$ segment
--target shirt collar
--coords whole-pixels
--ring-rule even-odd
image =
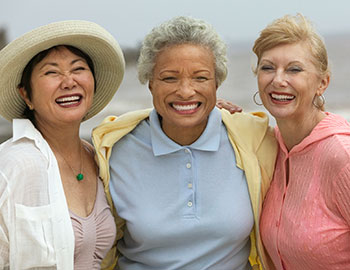
[[[195,142],[188,146],[182,146],[176,143],[169,138],[163,131],[161,127],[159,119],[158,114],[154,108],[150,115],[151,139],[154,156],[164,155],[178,151],[186,147],[198,150],[205,151],[217,151],[219,147],[220,143],[220,129],[222,120],[220,111],[215,107],[209,115],[208,122],[206,127],[204,131],[201,135]]]
[[[14,142],[19,140],[23,138],[26,138],[33,141],[37,148],[43,153],[47,155],[50,150],[50,148],[41,134],[35,127],[30,120],[26,119],[13,119],[13,134],[12,141]]]
[[[38,131],[34,126],[30,120],[26,119],[13,119],[13,141],[16,141],[21,139],[22,138],[28,138],[34,140],[38,138],[39,135],[41,138],[41,134]]]

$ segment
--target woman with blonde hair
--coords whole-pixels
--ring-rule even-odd
[[[253,50],[258,57],[256,71],[259,93],[264,106],[276,120],[275,135],[280,145],[273,179],[264,202],[260,225],[262,241],[272,261],[268,269],[289,270],[299,269],[308,270],[319,270],[350,269],[350,128],[348,122],[340,116],[324,111],[325,100],[323,94],[329,85],[330,77],[326,47],[321,37],[317,34],[312,25],[303,15],[299,14],[295,16],[285,16],[274,21],[263,30],[254,45]]]

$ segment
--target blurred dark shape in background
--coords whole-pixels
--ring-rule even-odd
[[[0,143],[9,138],[12,136],[11,131],[12,133],[11,124],[11,123],[0,117]],[[0,50],[7,45],[8,41],[7,38],[6,29],[2,27],[0,27]]]
[[[139,52],[141,47],[141,44],[138,44],[134,47],[123,47],[122,49],[124,54],[126,65],[126,66],[135,65],[137,64],[137,60],[139,56]]]
[[[7,45],[6,30],[4,28],[0,28],[0,50]]]

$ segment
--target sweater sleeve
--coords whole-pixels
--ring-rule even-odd
[[[334,186],[333,198],[338,209],[341,215],[349,226],[350,226],[350,163],[347,163],[347,164],[342,170],[340,173],[338,178],[333,182]]]

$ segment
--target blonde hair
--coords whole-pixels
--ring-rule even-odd
[[[313,63],[318,70],[320,77],[330,72],[328,64],[328,57],[326,48],[322,37],[318,34],[310,21],[301,14],[299,12],[296,16],[287,15],[275,20],[260,32],[260,36],[256,39],[252,50],[258,58],[257,63],[258,65],[264,52],[279,45],[286,44],[292,44],[300,42],[306,42],[309,46]],[[257,71],[255,68],[255,75]]]

